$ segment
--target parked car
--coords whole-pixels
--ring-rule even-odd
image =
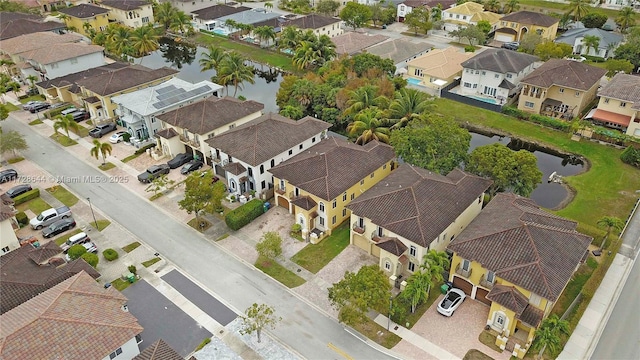
[[[15,179],[19,176],[16,170],[12,169],[6,169],[0,171],[0,183],[4,183]]]
[[[193,171],[200,169],[203,165],[203,162],[199,160],[193,160],[191,161],[185,165],[183,167],[181,170],[181,174],[188,174]]]
[[[94,243],[90,242],[86,242],[88,243],[83,243],[82,246],[86,249],[88,253],[92,253],[97,254],[98,250],[97,246]],[[66,254],[65,257],[67,262],[70,262],[71,260],[69,254]]]
[[[4,193],[9,196],[9,197],[13,199],[14,198],[31,190],[33,190],[32,189],[31,185],[27,184],[23,184],[12,187]]]
[[[179,167],[187,163],[192,160],[193,160],[193,155],[185,153],[181,153],[177,155],[172,159],[167,162],[167,165],[171,168],[169,169],[174,169]]]
[[[159,165],[154,165],[149,168],[143,173],[138,175],[138,180],[143,183],[149,183],[159,176],[169,174],[170,170],[169,166],[165,164],[161,164]]]
[[[514,50],[514,51],[518,50],[520,43],[518,42],[509,42],[502,44],[502,48],[510,50]]]
[[[113,123],[109,123],[107,124],[97,125],[95,128],[89,131],[89,135],[94,138],[100,138],[104,135],[116,130],[117,128],[115,124]]]
[[[61,245],[60,246],[63,252],[66,253],[71,246],[79,244],[84,244],[90,242],[91,240],[87,234],[83,232],[81,232],[77,234],[70,237],[66,242]]]
[[[66,219],[59,220],[53,223],[43,230],[43,238],[49,238],[71,229],[75,227],[77,222],[72,218],[64,218]]]
[[[50,107],[50,109],[55,109],[65,106],[69,105],[68,103],[64,102],[57,102],[59,103],[52,104]]]
[[[40,103],[40,101],[28,101],[28,102],[23,104],[22,107],[23,110],[30,110],[30,108],[34,105],[38,103]]]
[[[448,317],[452,316],[454,311],[459,307],[466,297],[466,295],[461,289],[453,288],[448,291],[446,295],[438,305],[436,310],[441,314]]]
[[[32,105],[29,109],[30,112],[33,113],[39,112],[39,111],[47,109],[50,107],[50,104],[43,102],[39,102],[39,103]]]
[[[109,141],[114,144],[124,141],[125,134],[129,134],[125,131],[118,131],[110,136]]]
[[[67,108],[61,111],[60,114],[63,116],[74,113],[75,112],[79,111],[78,109],[73,106],[68,108]]]
[[[44,211],[40,213],[37,217],[30,220],[30,224],[33,229],[38,230],[61,219],[65,219],[71,217],[71,210],[67,206],[63,206],[58,208],[51,208]]]
[[[84,110],[80,110],[70,114],[75,122],[79,122],[90,118],[90,114]]]

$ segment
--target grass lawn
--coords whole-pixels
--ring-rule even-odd
[[[149,267],[158,262],[162,259],[158,257],[156,257],[149,260],[142,262],[142,265],[145,267]]]
[[[36,119],[32,121],[28,124],[31,125],[35,125],[42,124],[43,122],[43,121],[39,119]]]
[[[113,163],[109,162],[107,162],[107,163],[99,165],[98,167],[100,170],[107,171],[111,169],[116,167]]]
[[[101,231],[103,230],[110,225],[110,222],[111,221],[102,219],[103,220],[97,220],[96,222],[91,221],[91,226],[95,228],[99,231]],[[97,221],[97,229],[96,227],[96,223]]]
[[[462,360],[493,360],[493,358],[485,354],[478,350],[474,349],[470,349],[465,355]]]
[[[42,198],[38,197],[27,202],[19,205],[17,206],[16,207],[18,211],[24,211],[27,209],[31,210],[35,215],[39,215],[42,211],[52,208],[50,207],[52,206],[45,202]]]
[[[501,130],[516,137],[529,141],[551,146],[560,150],[581,155],[589,160],[591,166],[590,170],[578,175],[564,178],[567,183],[577,191],[576,197],[564,208],[553,213],[579,222],[578,230],[595,238],[605,233],[596,227],[597,220],[605,216],[615,216],[622,219],[626,219],[637,198],[635,191],[640,188],[640,170],[623,163],[619,158],[622,151],[614,148],[585,140],[577,141],[570,140],[570,134],[556,131],[500,114],[446,99],[440,98],[435,101],[437,112],[454,117],[457,121],[462,123],[467,122]]]
[[[128,253],[132,251],[141,245],[139,242],[133,242],[123,247],[122,250]]]
[[[56,141],[60,144],[65,147],[71,146],[77,144],[77,142],[71,139],[65,135],[53,133],[50,137],[52,139]]]
[[[24,158],[22,157],[17,156],[9,159],[6,161],[10,164],[14,164],[24,160]]]
[[[123,164],[124,163],[128,162],[140,156],[142,154],[133,154],[128,156],[123,159],[122,160]]]
[[[229,235],[230,234],[226,233],[222,235],[217,239],[216,240],[216,241],[220,241],[226,239]]]
[[[501,353],[504,351],[501,349],[495,344],[496,340],[496,335],[492,334],[489,330],[485,330],[480,333],[478,340],[485,345],[497,352]]]
[[[89,131],[90,130],[85,127],[79,124],[78,125],[78,130],[76,130],[72,128],[69,129],[70,132],[72,132],[81,137],[85,137],[88,136]]]
[[[581,265],[573,275],[562,294],[556,302],[551,312],[561,317],[570,305],[582,290],[584,285],[589,279],[598,265],[595,259],[593,259],[590,255],[586,263]]]
[[[206,230],[213,225],[210,222],[203,218],[200,219],[200,222],[204,223],[204,226],[201,228],[196,218],[194,218],[187,222],[189,226],[197,230],[197,231],[202,232],[206,231]]]
[[[57,245],[61,245],[69,239],[70,237],[79,233],[83,231],[80,229],[74,229],[74,230],[66,234],[65,235],[55,239],[55,242]]]
[[[10,112],[15,111],[20,109],[19,107],[11,103],[7,102],[6,104],[3,104],[9,113]]]
[[[45,189],[52,195],[66,206],[70,207],[74,205],[78,202],[78,198],[67,190],[67,189],[59,185],[58,185]]]
[[[325,266],[343,250],[349,245],[349,240],[350,230],[348,222],[346,222],[342,225],[334,230],[332,234],[317,244],[309,244],[293,256],[291,260],[313,273],[315,274]]]
[[[358,324],[353,326],[353,328],[370,339],[374,341],[384,347],[388,349],[392,348],[399,343],[402,339],[397,335],[389,331],[384,327],[380,326],[371,319],[367,317],[365,322]]]
[[[209,35],[204,33],[200,33],[195,37],[195,41],[199,44],[205,47],[214,46],[222,48],[226,50],[234,50],[242,54],[253,61],[270,65],[281,69],[288,72],[295,73],[299,70],[293,65],[291,57],[268,50],[234,41],[221,37]]]
[[[520,10],[540,10],[538,9],[532,9],[532,7],[542,8],[547,9],[553,12],[560,13],[564,13],[568,10],[569,4],[563,3],[552,2],[541,0],[519,0]],[[610,9],[597,8],[589,7],[589,12],[597,13],[601,13],[613,18],[617,17],[618,11]],[[503,4],[506,2],[502,2]]]
[[[38,95],[29,96],[29,97],[23,99],[19,99],[19,101],[23,104],[24,104],[30,101],[42,101],[45,99],[43,95],[38,94]]]
[[[117,290],[122,291],[131,285],[132,285],[129,281],[118,278],[110,282],[112,286],[116,288]]]
[[[254,265],[259,269],[274,279],[280,282],[289,288],[293,288],[302,285],[305,281],[305,280],[283,266],[276,262],[263,257],[259,257]]]
[[[411,329],[423,315],[433,304],[437,300],[440,295],[440,286],[444,283],[436,283],[432,288],[429,294],[427,301],[417,306],[415,312],[411,313],[409,308],[405,322],[409,324],[406,328]]]
[[[195,352],[199,351],[200,350],[205,346],[211,342],[211,338],[206,338],[198,345],[194,351]]]

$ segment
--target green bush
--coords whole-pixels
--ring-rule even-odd
[[[464,47],[465,54],[467,52],[475,52],[476,50],[475,46],[471,45],[468,45]]]
[[[107,261],[112,261],[118,259],[119,255],[118,254],[114,249],[108,248],[103,251],[103,255]]]
[[[40,195],[40,189],[36,188],[18,196],[13,199],[14,201],[14,205],[16,206],[31,200],[39,197]]]
[[[26,214],[22,211],[21,211],[17,213],[15,217],[19,224],[22,226],[29,224],[29,220]]]
[[[263,205],[263,201],[259,199],[253,199],[245,204],[229,212],[225,218],[225,221],[228,227],[233,230],[238,230],[244,226],[248,224],[256,218],[264,213]]]
[[[514,107],[507,106],[502,109],[502,112],[506,115],[518,118],[519,119],[527,119],[529,115],[529,114]]]
[[[80,258],[83,254],[87,253],[87,249],[81,244],[77,244],[70,247],[67,253],[70,259],[73,260]]]
[[[145,153],[147,149],[149,149],[154,147],[157,145],[154,143],[145,146],[139,149],[134,152],[135,155],[139,155]]]
[[[620,157],[620,158],[623,162],[636,167],[640,168],[640,149],[637,149],[631,146],[628,146],[622,153]]]
[[[135,265],[129,265],[128,267],[128,271],[135,275],[137,274],[137,269]]]
[[[565,131],[569,131],[571,127],[571,123],[567,122],[553,118],[536,114],[531,114],[528,120],[535,123],[548,127],[559,130]]]
[[[594,56],[588,55],[584,54],[586,55],[582,55],[584,58],[590,61],[598,63],[602,63],[606,61],[604,58],[598,56]]]
[[[96,254],[85,252],[87,253],[82,254],[81,257],[83,259],[90,265],[94,268],[96,268],[99,261],[99,259],[97,255]]]
[[[123,141],[125,142],[129,142],[131,135],[130,133],[126,132],[123,136]]]

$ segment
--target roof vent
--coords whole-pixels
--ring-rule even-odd
[[[122,304],[121,310],[124,312],[129,312],[128,307],[128,305],[124,304],[123,306]]]

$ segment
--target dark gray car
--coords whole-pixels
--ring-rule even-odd
[[[27,184],[22,184],[13,187],[6,192],[5,194],[7,194],[10,198],[14,198],[20,195],[32,190],[32,189],[31,185]]]
[[[116,130],[116,125],[112,123],[108,123],[108,124],[97,125],[95,128],[89,131],[89,135],[94,138],[99,138],[111,132]]]
[[[65,219],[59,220],[53,223],[47,227],[43,229],[43,238],[49,238],[56,235],[73,228],[77,225],[73,218],[67,218]]]

